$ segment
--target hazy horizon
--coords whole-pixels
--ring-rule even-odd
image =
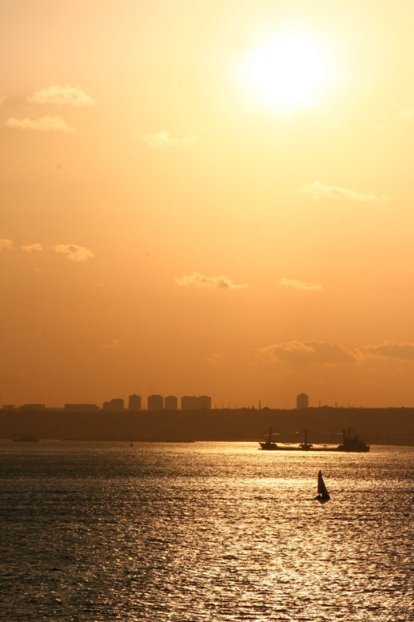
[[[275,397],[271,403],[264,403],[260,398],[257,402],[247,403],[240,402],[236,400],[225,402],[214,401],[214,396],[207,396],[211,401],[211,407],[182,408],[181,399],[186,396],[177,395],[161,396],[164,400],[168,397],[177,399],[177,407],[170,407],[164,406],[159,409],[148,407],[148,395],[138,395],[142,399],[140,408],[128,407],[128,401],[129,395],[119,396],[110,396],[102,402],[97,401],[85,402],[75,402],[64,400],[58,403],[49,403],[44,401],[34,402],[17,402],[13,404],[0,404],[0,409],[24,409],[29,410],[33,407],[44,407],[51,410],[56,409],[63,409],[67,407],[74,407],[81,413],[80,407],[97,407],[108,412],[120,412],[115,409],[104,406],[113,400],[122,400],[124,404],[121,410],[136,412],[146,411],[151,412],[173,411],[192,412],[207,412],[211,410],[250,410],[255,411],[268,410],[299,411],[326,409],[349,410],[393,410],[400,409],[412,410],[414,406],[409,404],[383,404],[375,406],[368,404],[359,404],[350,400],[345,403],[334,402],[328,403],[320,401],[310,401],[308,406],[301,408],[296,405],[296,396],[285,406],[280,405]]]
[[[94,402],[136,393],[212,395],[214,403],[293,408],[296,395],[303,391],[316,403],[375,407],[414,405],[412,382],[414,369],[412,164],[410,154],[414,132],[414,44],[412,33],[413,4],[407,0],[384,3],[348,1],[255,0],[200,3],[187,0],[153,2],[80,0],[2,0],[0,13],[2,51],[0,99],[1,157],[0,263],[1,321],[0,404]]]

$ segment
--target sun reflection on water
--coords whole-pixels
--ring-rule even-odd
[[[407,615],[413,594],[412,572],[412,496],[414,477],[414,451],[374,451],[367,456],[323,455],[271,455],[258,452],[254,444],[210,444],[179,446],[138,445],[131,449],[109,444],[90,451],[63,445],[60,454],[22,456],[3,455],[4,473],[1,513],[3,518],[0,602],[4,602],[2,614],[16,622],[44,619],[172,621],[283,620],[292,621],[408,621]],[[333,501],[323,506],[314,501],[318,468],[323,468]]]

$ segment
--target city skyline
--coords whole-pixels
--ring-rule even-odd
[[[14,403],[2,401],[0,396],[0,408],[21,408],[29,406],[38,406],[50,408],[63,408],[68,405],[77,406],[91,406],[104,407],[112,402],[121,403],[124,410],[155,410],[148,407],[148,399],[153,397],[162,399],[163,404],[170,403],[169,408],[163,405],[161,409],[172,410],[181,409],[181,401],[187,398],[194,399],[206,398],[210,400],[212,409],[256,409],[295,410],[303,408],[348,408],[368,409],[377,408],[381,409],[388,408],[414,408],[413,404],[400,402],[391,403],[365,404],[352,399],[352,396],[342,402],[334,398],[332,401],[322,399],[318,397],[313,398],[306,393],[301,392],[296,395],[290,395],[288,400],[278,400],[278,396],[274,395],[269,401],[265,401],[258,397],[251,402],[237,399],[237,395],[227,401],[220,401],[209,395],[194,396],[188,395],[151,393],[150,395],[132,393],[125,396],[87,402],[68,401],[64,398],[59,402],[53,403],[43,400],[26,402],[20,399]],[[139,402],[139,407],[127,405],[135,397]]]
[[[36,0],[36,12],[32,0],[4,1],[0,7],[2,51],[0,102],[1,205],[0,214],[0,349],[0,401],[4,403],[43,402],[104,402],[108,395],[126,395],[138,382],[143,394],[214,394],[216,403],[277,404],[286,408],[303,388],[318,402],[372,406],[413,404],[414,346],[412,268],[413,203],[411,148],[414,125],[413,42],[411,30],[412,2],[400,0],[377,7],[373,0],[330,3],[326,0],[281,2],[231,0],[197,5],[188,0],[147,3],[88,0],[84,2]]]
[[[153,394],[146,396],[145,402],[140,394],[133,393],[128,396],[128,401],[121,397],[112,398],[103,402],[100,407],[97,403],[86,403],[66,402],[61,406],[64,410],[92,412],[97,409],[101,409],[107,412],[119,412],[125,410],[133,411],[137,412],[141,410],[153,411],[168,410],[181,410],[185,411],[198,410],[212,410],[212,400],[211,396],[205,395],[196,396],[187,394],[180,397],[173,395],[167,395]],[[11,404],[6,404],[0,405],[4,409],[13,409],[40,410],[46,408],[56,408],[56,405],[47,405],[44,403],[25,403],[17,405]]]
[[[260,398],[252,403],[244,403],[236,400],[220,403],[209,395],[194,396],[186,394],[181,396],[173,395],[150,394],[146,396],[135,393],[129,394],[127,398],[121,397],[111,398],[102,402],[70,402],[64,401],[59,404],[48,404],[44,402],[18,403],[14,404],[0,403],[0,409],[20,409],[33,410],[46,408],[53,409],[63,409],[89,412],[97,409],[109,412],[132,411],[139,411],[180,410],[185,411],[206,410],[302,410],[310,408],[317,409],[325,408],[346,409],[378,409],[413,408],[407,404],[384,404],[377,406],[359,404],[352,400],[342,403],[336,400],[331,403],[320,399],[313,400],[307,393],[302,392],[291,397],[291,403],[286,406],[277,402],[277,397],[274,397],[273,401],[264,403]]]

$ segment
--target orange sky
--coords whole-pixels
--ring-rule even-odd
[[[0,404],[36,402],[58,405],[68,402],[97,402],[136,393],[209,394],[216,405],[258,405],[293,407],[297,392],[309,392],[311,404],[414,405],[413,236],[414,43],[412,29],[414,8],[411,1],[296,1],[100,0],[3,0],[0,9],[0,157],[0,320]],[[299,53],[309,44],[317,56],[323,76],[323,89],[313,82],[313,69]],[[267,46],[278,45],[287,32],[293,44],[282,49],[281,70],[277,73]],[[264,58],[269,61],[249,74],[245,58]],[[316,87],[312,98],[303,88]]]

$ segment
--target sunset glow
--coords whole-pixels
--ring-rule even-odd
[[[0,0],[0,434],[1,502],[0,622],[282,622],[413,622],[414,365],[414,0]]]
[[[211,2],[158,0],[154,2],[3,0],[0,10],[0,32],[4,62],[0,68],[0,290],[3,302],[0,308],[0,404],[42,403],[99,403],[130,395],[209,395],[214,405],[292,407],[301,391],[310,395],[310,405],[414,405],[413,250],[413,180],[414,84],[412,77],[414,4],[405,0],[379,4],[373,1],[303,2],[258,0]]]

